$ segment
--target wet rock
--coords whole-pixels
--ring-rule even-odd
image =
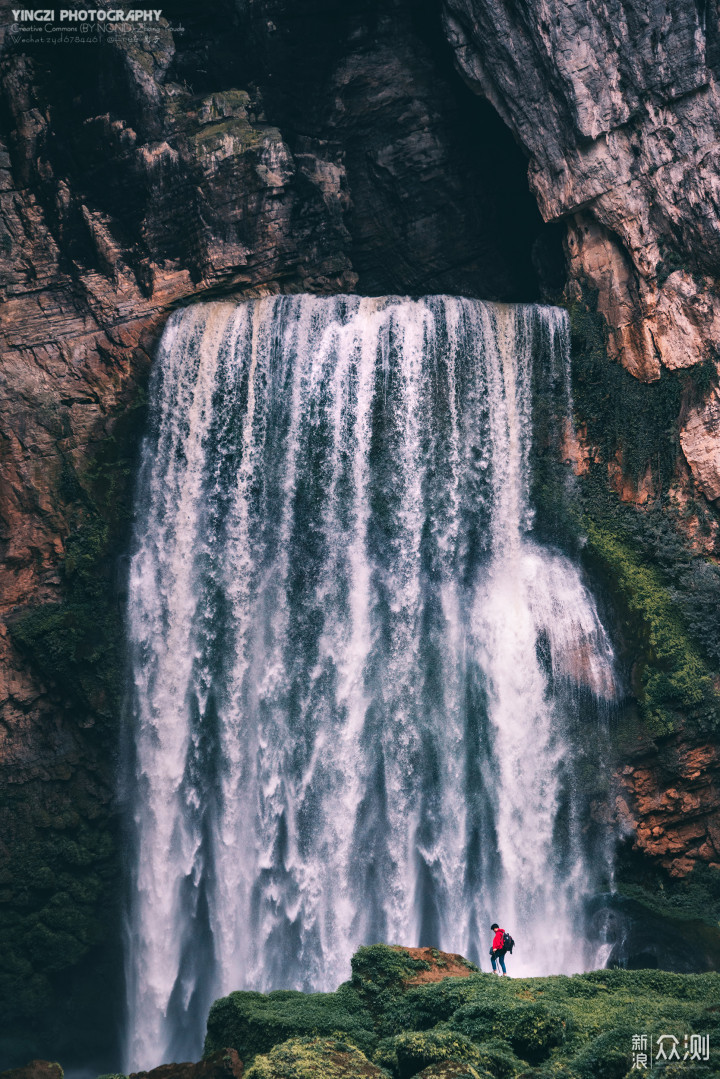
[[[41,1060],[34,1060],[25,1066],[0,1072],[0,1079],[63,1079],[64,1073],[60,1064]]]
[[[590,941],[595,940],[604,951],[604,960],[609,967],[617,966],[631,970],[658,969],[680,973],[698,973],[715,970],[720,962],[720,936],[716,930],[695,919],[685,917],[669,918],[649,910],[644,904],[618,894],[596,896],[590,904],[588,930]]]
[[[196,1063],[175,1063],[165,1064],[151,1070],[131,1074],[127,1079],[242,1079],[243,1073],[243,1064],[235,1049],[221,1049],[205,1059]]]

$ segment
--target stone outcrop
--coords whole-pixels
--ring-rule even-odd
[[[411,948],[405,948],[395,945],[392,949],[398,951],[414,960],[420,960],[427,964],[427,968],[420,970],[410,978],[403,979],[403,984],[408,986],[440,981],[450,977],[466,977],[477,972],[477,967],[462,956],[455,953],[445,953],[429,947]]]
[[[720,870],[720,749],[712,743],[691,745],[676,735],[659,749],[648,747],[622,769],[619,778],[621,791],[616,798],[617,817],[621,826],[632,835],[634,848],[660,864],[674,877],[683,878],[697,865],[705,863]]]
[[[244,1068],[243,1063],[235,1049],[230,1048],[217,1051],[202,1061],[195,1063],[175,1063],[165,1064],[151,1070],[131,1074],[127,1079],[242,1079]]]
[[[581,286],[597,290],[598,308],[609,323],[609,350],[636,378],[656,380],[663,366],[670,371],[716,360],[720,321],[720,232],[718,225],[720,118],[720,28],[716,3],[694,5],[678,0],[601,4],[588,0],[569,5],[560,0],[533,0],[521,9],[505,0],[444,0],[445,27],[459,68],[471,89],[490,100],[530,155],[529,180],[545,220],[565,223],[571,294]],[[698,486],[708,498],[717,499],[720,488],[719,428],[716,402],[685,418],[681,443]]]
[[[0,1072],[0,1079],[63,1079],[63,1070],[60,1064],[41,1060],[33,1060],[25,1066]]]

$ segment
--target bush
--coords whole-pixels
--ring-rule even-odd
[[[466,979],[451,978],[438,982],[410,988],[404,992],[388,995],[383,1008],[377,1017],[378,1028],[382,1034],[393,1034],[400,1030],[427,1030],[448,1019],[470,999],[478,990],[476,978],[471,977]],[[481,975],[480,979],[489,977]]]
[[[521,1062],[511,1054],[506,1043],[498,1039],[478,1046],[478,1056],[479,1064],[496,1079],[512,1079],[522,1067]]]
[[[630,1069],[632,1061],[631,1050],[633,1033],[637,1035],[638,1031],[623,1027],[612,1030],[597,1037],[572,1061],[571,1069],[578,1079],[624,1079]]]
[[[394,1039],[394,1046],[397,1059],[397,1079],[410,1079],[424,1069],[433,1064],[446,1061],[462,1061],[480,1067],[480,1055],[477,1048],[470,1039],[454,1031],[448,1030],[435,1030],[426,1032],[409,1032],[401,1034]]]
[[[549,1008],[542,1004],[528,1003],[513,1010],[510,1015],[512,1026],[510,1041],[516,1053],[529,1062],[538,1063],[546,1059],[552,1049],[562,1044],[572,1026],[571,1013],[556,1007]]]
[[[257,1057],[245,1074],[245,1079],[321,1079],[386,1079],[386,1075],[354,1046],[346,1042],[333,1039],[303,1038],[287,1041],[273,1048],[269,1054]]]
[[[359,991],[366,990],[370,984],[375,991],[391,988],[398,989],[420,972],[430,970],[430,964],[423,960],[413,959],[406,949],[392,947],[382,944],[361,947],[354,955],[351,962],[352,977],[351,982],[354,988]]]
[[[365,1051],[370,1051],[378,1044],[370,1018],[354,995],[346,989],[338,993],[317,993],[285,992],[267,995],[258,992],[238,991],[216,1001],[209,1012],[204,1057],[224,1048],[235,1048],[246,1066],[259,1054],[267,1053],[275,1046],[289,1039],[313,1036],[341,1036]]]
[[[508,1038],[512,1027],[509,1008],[505,1002],[491,1002],[486,1000],[476,1001],[459,1008],[452,1016],[449,1026],[475,1041],[482,1041],[495,1037]]]
[[[442,1061],[429,1066],[419,1073],[418,1079],[493,1079],[493,1073],[456,1061]]]

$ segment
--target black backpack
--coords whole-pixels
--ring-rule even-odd
[[[506,931],[504,931],[503,936],[502,946],[503,950],[512,953],[513,949],[515,943],[511,935]]]

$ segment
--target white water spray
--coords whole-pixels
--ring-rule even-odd
[[[561,420],[568,412],[566,315],[557,309],[433,297],[421,300],[300,297],[193,306],[171,317],[163,337],[152,389],[152,423],[141,476],[129,611],[137,724],[134,816],[137,850],[128,938],[129,1031],[128,1070],[199,1054],[207,1009],[215,996],[237,988],[333,988],[349,974],[349,958],[361,943],[429,944],[486,961],[491,920],[510,928],[518,944],[513,973],[540,974],[583,969],[582,904],[598,876],[580,826],[582,801],[571,749],[578,726],[595,739],[603,702],[614,695],[611,649],[579,572],[570,560],[532,540],[533,379],[540,374]]]

